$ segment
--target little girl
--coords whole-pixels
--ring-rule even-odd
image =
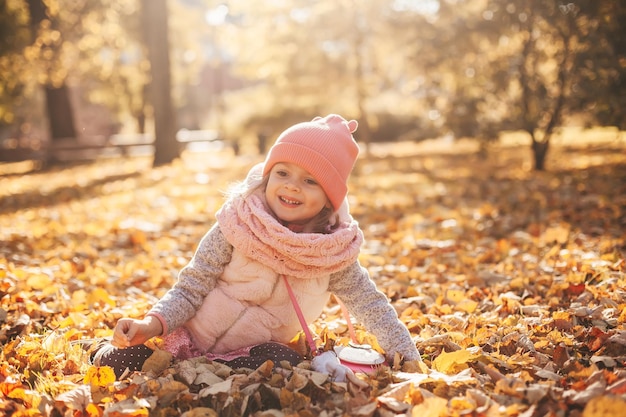
[[[303,358],[286,344],[302,329],[284,278],[289,284],[308,324],[318,318],[332,293],[344,302],[350,312],[375,336],[390,360],[397,352],[406,360],[419,360],[419,355],[408,331],[383,293],[379,291],[357,259],[364,237],[357,223],[349,214],[346,200],[347,181],[360,150],[352,135],[358,123],[333,114],[292,126],[280,135],[264,161],[251,169],[244,182],[234,189],[216,215],[217,221],[202,239],[190,263],[181,270],[177,282],[142,319],[121,318],[114,329],[112,344],[98,349],[95,364],[112,366],[118,378],[126,369],[139,370],[152,352],[144,343],[154,336],[164,336],[164,346],[175,358],[184,359],[202,355],[233,367],[256,368],[269,359],[277,363],[284,360],[296,366]]]

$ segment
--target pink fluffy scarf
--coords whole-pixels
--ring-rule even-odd
[[[237,196],[229,199],[216,214],[222,233],[233,246],[247,256],[273,269],[276,273],[301,278],[313,278],[340,271],[356,261],[363,241],[363,236],[357,222],[348,214],[343,215],[344,220],[332,234],[306,233],[295,233],[279,223],[270,213],[264,202],[264,195],[258,191],[244,198]]]

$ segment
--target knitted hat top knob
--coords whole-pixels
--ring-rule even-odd
[[[347,193],[347,181],[356,161],[359,152],[359,148],[351,133],[356,131],[358,124],[355,120],[348,121],[336,114],[331,114],[325,117],[317,117],[309,122],[298,123],[285,130],[277,139],[275,143],[269,151],[263,166],[263,175],[267,174],[275,164],[281,162],[294,163],[307,170],[322,187],[335,210],[340,207]]]

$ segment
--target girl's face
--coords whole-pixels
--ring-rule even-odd
[[[290,163],[277,163],[270,171],[265,194],[266,200],[270,208],[277,217],[284,222],[304,224],[319,214],[324,207],[330,207],[330,203],[320,184],[305,170],[298,165]]]

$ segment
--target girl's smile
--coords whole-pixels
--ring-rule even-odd
[[[291,200],[286,197],[281,197],[283,196],[279,197],[281,202],[288,206],[296,206],[300,204],[302,203],[296,200]]]
[[[296,164],[288,163],[277,163],[271,169],[265,193],[266,200],[273,213],[283,222],[303,224],[314,218],[325,207],[329,207],[330,203],[321,185],[312,177],[310,173]]]

